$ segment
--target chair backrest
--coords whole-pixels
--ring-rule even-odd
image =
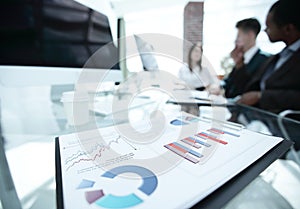
[[[290,110],[286,110],[279,113],[278,118],[278,125],[281,132],[284,138],[290,140],[294,140],[292,139],[291,139],[290,135],[287,130],[285,126],[284,125],[283,120],[286,116],[291,115],[300,115],[300,111]],[[295,149],[295,145],[293,145],[290,150],[291,150],[291,154],[294,161],[300,166],[300,160],[299,155]],[[300,142],[296,142],[294,143],[298,143]]]

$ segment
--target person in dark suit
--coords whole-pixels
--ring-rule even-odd
[[[262,28],[258,20],[254,18],[248,18],[237,22],[236,27],[238,30],[236,41],[236,45],[234,49],[230,54],[234,61],[235,65],[232,71],[225,80],[225,96],[228,98],[233,98],[244,93],[246,85],[256,72],[262,64],[267,60],[268,56],[259,49],[256,45],[256,38]]]
[[[286,46],[280,53],[270,57],[246,87],[246,92],[241,97],[238,103],[255,106],[277,113],[287,109],[300,110],[300,83],[299,79],[300,75],[300,21],[299,4],[298,0],[279,0],[273,4],[268,13],[266,23],[267,28],[265,30],[271,42],[283,41],[286,45]]]

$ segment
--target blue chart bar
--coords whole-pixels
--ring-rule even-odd
[[[226,134],[231,135],[236,137],[240,137],[240,135],[238,134],[233,133],[226,131],[223,132]]]
[[[157,178],[153,172],[145,168],[137,166],[121,166],[112,169],[103,174],[102,177],[113,178],[118,175],[124,173],[135,173],[142,177],[143,181],[143,184],[138,189],[147,195],[149,195],[156,189],[158,181]]]
[[[208,147],[212,146],[211,145],[198,139],[191,137],[189,137],[196,141],[196,143],[198,143],[204,146]],[[200,138],[201,138],[201,137],[200,136]]]
[[[196,148],[200,148],[201,146],[198,144],[204,145],[202,146],[210,147],[211,145],[207,143],[193,137],[188,137],[183,139],[180,141],[184,141],[183,142],[192,146]],[[201,138],[203,137],[199,136],[197,136]]]
[[[185,146],[180,144],[176,142],[173,142],[174,144],[182,148],[183,149],[184,149],[189,153],[199,158],[203,157],[203,155],[189,148],[185,147]]]
[[[228,131],[222,130],[216,128],[212,128],[207,131],[209,131],[215,133],[222,134],[226,134],[237,137],[241,137],[239,136],[241,135],[233,133]]]
[[[182,121],[177,119],[174,120],[169,123],[176,126],[178,126],[187,125],[188,123]]]
[[[169,144],[168,144],[164,146],[166,148],[180,156],[185,159],[195,164],[199,162],[199,160],[187,154],[188,152],[184,149],[178,146],[173,143]]]
[[[83,179],[79,185],[78,185],[76,189],[93,188],[92,187],[94,186],[95,182],[93,181],[88,180],[84,179]]]
[[[196,141],[190,138],[185,138],[180,140],[185,143],[198,149],[201,148],[201,145],[197,143],[196,142]]]
[[[111,194],[105,194],[101,189],[97,191],[87,192],[86,195],[86,199],[90,204],[93,203],[101,207],[107,208],[114,209],[126,208],[136,206],[144,201],[139,197],[133,193],[129,194],[130,195],[119,196]],[[121,174],[126,173],[133,173],[137,174],[142,178],[143,182],[139,189],[140,191],[149,196],[153,193],[156,188],[158,184],[158,180],[155,174],[151,171],[146,168],[132,165],[122,166],[116,167],[104,173],[102,176],[103,177],[112,179]]]
[[[126,196],[116,196],[111,194],[107,194],[109,195],[106,195],[97,201],[95,203],[99,206],[106,208],[125,208],[134,206],[143,202],[143,200],[138,197],[134,194],[130,194]]]

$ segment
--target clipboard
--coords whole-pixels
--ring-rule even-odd
[[[59,143],[59,137],[56,137],[55,140],[55,172],[56,190],[56,203],[57,209],[64,209],[63,191],[62,177],[61,166],[60,146]]]
[[[293,142],[285,139],[271,149],[260,158],[241,172],[227,182],[209,195],[200,201],[195,204],[192,208],[205,208],[209,209],[220,208],[232,199],[236,195],[245,187],[250,183],[264,170],[272,163],[279,158],[285,154],[293,144]],[[59,137],[55,137],[55,157],[56,175],[55,173],[56,181],[56,199],[57,209],[65,209],[64,204],[63,194],[62,173],[60,150]]]

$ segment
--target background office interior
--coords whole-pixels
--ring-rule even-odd
[[[53,115],[63,115],[62,103],[58,105],[62,91],[72,90],[74,86],[68,84],[77,79],[80,72],[80,65],[84,65],[86,59],[101,46],[114,40],[116,48],[110,48],[112,54],[116,56],[118,47],[118,20],[122,19],[124,23],[124,34],[129,37],[135,34],[154,33],[169,35],[184,40],[184,9],[188,2],[187,0],[83,0],[75,0],[105,15],[108,19],[96,14],[95,21],[100,20],[107,24],[95,28],[105,29],[104,33],[95,30],[94,42],[89,43],[90,51],[80,55],[81,59],[77,62],[61,63],[47,63],[48,66],[61,66],[56,69],[48,69],[38,74],[37,69],[25,68],[15,68],[5,69],[1,72],[0,85],[2,117],[2,127],[6,140],[6,147],[11,162],[20,162],[12,167],[16,179],[15,183],[20,190],[21,198],[31,191],[31,187],[44,185],[43,179],[53,178],[54,168],[52,145],[42,144],[42,149],[30,154],[32,147],[19,145],[43,138],[48,142],[54,139],[52,134],[64,129],[66,124],[65,119],[59,122],[60,118],[53,120]],[[204,54],[213,66],[217,74],[222,75],[226,73],[221,64],[222,60],[229,55],[234,46],[236,31],[235,25],[238,20],[250,17],[256,17],[260,22],[263,30],[265,26],[266,15],[270,7],[276,0],[204,0],[203,30],[203,44]],[[257,39],[257,45],[264,51],[273,54],[278,52],[284,47],[284,43],[270,43],[268,37],[262,30]],[[157,55],[156,59],[160,68],[176,75],[183,61],[171,59]],[[126,60],[127,70],[134,72],[143,70],[143,65],[138,54]],[[49,204],[48,208],[55,207],[54,199],[48,199],[56,194],[52,191],[56,188],[53,182],[49,180],[51,191],[42,191],[40,194],[45,196],[45,205]],[[20,157],[28,162],[32,160],[39,165],[39,176],[32,176],[30,170],[36,170],[35,164],[26,167],[19,161]],[[280,189],[291,197],[295,206],[299,203],[297,194],[292,194],[289,189],[290,186],[280,185]],[[266,176],[272,178],[276,175],[272,170]],[[9,19],[4,19],[2,23],[9,25]],[[281,180],[299,179],[294,177],[288,178],[281,178]],[[115,80],[120,80],[120,75],[116,75]],[[71,2],[74,0],[65,0],[64,2]],[[70,38],[78,36],[70,34]],[[37,154],[45,157],[37,158]],[[69,68],[60,67],[75,67],[79,69]],[[20,182],[27,181],[20,186]],[[13,66],[14,63],[5,63]],[[39,67],[44,65],[38,62]],[[286,166],[279,165],[280,169]],[[48,100],[51,94],[51,101]],[[32,148],[39,148],[38,145]],[[117,63],[116,68],[120,68]],[[49,162],[45,165],[44,161]],[[68,85],[64,85],[65,81]]]
[[[234,48],[234,43],[236,35],[236,30],[235,25],[237,21],[245,18],[254,17],[258,19],[262,26],[262,30],[257,39],[257,44],[262,50],[271,54],[277,53],[284,47],[284,43],[270,43],[269,39],[264,31],[265,25],[266,15],[270,7],[276,0],[269,0],[264,1],[254,0],[244,0],[240,1],[228,0],[224,1],[216,0],[205,0],[204,4],[203,29],[203,44],[204,54],[209,60],[217,74],[222,75],[228,73],[222,67],[221,63],[224,58],[229,56],[230,51]],[[117,23],[116,18],[120,17],[124,18],[125,24],[125,35],[130,36],[135,34],[152,33],[159,33],[174,36],[180,39],[184,40],[184,8],[189,1],[181,0],[152,1],[120,0],[110,1],[108,6],[104,7],[99,1],[79,0],[77,1],[98,9],[102,12],[108,14],[114,41],[117,37]],[[177,75],[179,69],[182,63],[175,60],[171,60],[161,56],[156,56],[159,67],[175,75]],[[127,66],[130,71],[138,71],[142,69],[142,64],[139,57],[137,56],[127,60]]]
[[[106,24],[106,29],[93,27],[95,31],[91,40],[90,46],[91,50],[90,54],[77,53],[80,58],[79,64],[70,62],[62,65],[81,67],[85,60],[102,45],[112,40],[117,47],[118,32],[120,35],[120,29],[118,30],[118,19],[122,18],[124,30],[121,35],[130,36],[136,34],[153,33],[169,35],[184,40],[184,11],[188,1],[182,0],[151,1],[123,0],[102,1],[82,0],[75,1],[92,8],[108,17],[108,24],[100,17],[96,17],[95,24],[97,21],[101,22],[101,27]],[[233,48],[236,35],[235,23],[244,18],[253,17],[257,18],[262,25],[262,30],[265,28],[265,21],[267,12],[269,8],[275,0],[268,0],[264,1],[254,0],[244,0],[240,1],[228,0],[224,1],[214,0],[208,0],[204,2],[203,29],[202,41],[203,43],[204,54],[210,62],[217,74],[222,75],[229,73],[221,64],[225,57],[227,57]],[[278,52],[284,47],[284,43],[270,43],[265,32],[261,31],[257,39],[257,45],[264,51],[273,54]],[[184,56],[181,61],[169,59],[163,56],[156,55],[158,66],[162,69],[176,75],[185,58]],[[143,69],[140,57],[136,56],[126,59],[128,71],[139,71]],[[58,27],[59,32],[67,33],[71,33],[74,28],[63,29]],[[74,33],[74,38],[70,36],[70,41],[76,40],[83,32],[83,30],[76,35]],[[74,20],[69,20],[67,10],[63,11],[57,11],[65,13],[66,23]],[[44,11],[45,16],[54,14],[55,13],[48,9]],[[55,22],[49,19],[46,24],[51,28]],[[50,61],[45,65],[61,65]],[[43,24],[43,19],[41,24],[35,19],[36,25]],[[66,4],[68,7],[68,1],[63,1],[62,5]],[[110,27],[111,37],[107,36]],[[44,1],[47,8],[47,3],[52,1]],[[93,41],[100,44],[93,45]],[[8,20],[5,25],[10,25]],[[82,49],[76,48],[77,52]],[[82,28],[87,27],[82,24]],[[59,52],[56,56],[60,57]],[[76,10],[76,6],[72,6]],[[13,19],[13,15],[9,16]],[[19,53],[18,56],[23,56]],[[47,56],[54,56],[48,54]]]
[[[123,35],[131,36],[135,34],[150,33],[162,34],[182,40],[184,39],[184,10],[188,2],[184,0],[148,1],[126,0],[103,0],[99,1],[89,0],[77,0],[78,4],[72,0],[63,1],[43,1],[43,5],[35,3],[40,1],[23,1],[38,10],[44,5],[42,12],[38,13],[35,20],[30,19],[36,16],[35,10],[21,6],[16,14],[11,12],[19,1],[3,1],[4,7],[1,30],[8,31],[8,35],[1,39],[0,63],[11,65],[28,65],[70,67],[75,67],[79,70],[69,69],[46,69],[47,75],[35,68],[17,69],[19,68],[2,69],[1,84],[9,88],[1,88],[3,118],[7,117],[14,120],[8,120],[3,126],[5,130],[13,131],[14,126],[26,127],[30,125],[23,122],[29,112],[33,118],[40,118],[46,109],[42,107],[34,107],[29,103],[30,98],[48,99],[50,93],[52,101],[59,101],[62,91],[72,90],[72,86],[66,87],[59,90],[55,86],[49,89],[44,86],[51,84],[61,84],[74,82],[86,60],[99,48],[113,41],[109,48],[105,58],[112,57],[117,59],[118,53],[118,36]],[[259,19],[264,30],[266,14],[269,8],[275,0],[260,1],[256,0],[244,0],[240,1],[228,0],[224,1],[214,0],[208,0],[204,2],[203,31],[203,44],[204,54],[209,60],[217,74],[223,75],[225,73],[220,62],[227,56],[233,48],[236,35],[235,25],[238,20],[249,17],[255,17]],[[159,68],[176,75],[184,59],[180,60],[158,55],[156,57]],[[283,43],[270,43],[265,32],[261,31],[258,37],[258,45],[263,50],[272,54],[276,53],[284,47]],[[140,57],[138,53],[126,60],[127,70],[132,71],[143,71],[143,66]],[[41,122],[30,124],[38,129],[46,131],[47,125]],[[87,18],[90,11],[89,7],[101,13],[93,12],[91,18]],[[23,33],[27,34],[26,27],[29,27],[29,43]],[[124,20],[123,31],[120,31],[120,18]],[[29,85],[40,86],[44,84],[43,88],[38,87],[33,90]],[[28,100],[24,101],[20,95],[28,95]],[[37,27],[39,28],[35,39],[34,33]],[[122,67],[117,62],[115,68]],[[97,65],[98,68],[105,68],[106,66]],[[22,35],[20,40],[19,29]],[[15,16],[19,18],[16,22]],[[28,13],[33,16],[28,17]],[[28,53],[28,49],[33,50]],[[16,24],[19,28],[15,29]],[[52,114],[51,110],[48,114]]]
[[[2,69],[1,84],[9,88],[1,88],[2,105],[3,109],[3,117],[14,118],[3,125],[4,130],[10,130],[17,126],[29,126],[30,124],[23,122],[28,112],[38,119],[45,109],[41,107],[35,108],[30,105],[30,98],[48,99],[47,94],[52,94],[51,101],[59,101],[62,91],[72,90],[72,86],[64,88],[55,95],[55,86],[50,89],[38,87],[33,90],[29,85],[38,86],[43,85],[69,83],[79,75],[80,69],[93,52],[110,42],[114,42],[109,49],[109,57],[118,56],[118,46],[117,39],[121,32],[118,28],[120,18],[124,20],[122,35],[132,36],[133,34],[152,33],[168,35],[180,40],[184,40],[184,10],[189,1],[182,0],[150,1],[126,0],[103,0],[99,1],[89,0],[77,0],[78,4],[71,0],[63,1],[43,1],[43,4],[36,4],[42,1],[24,1],[30,7],[23,7],[15,13],[11,12],[19,1],[3,1],[6,10],[1,14],[7,18],[2,18],[2,30],[9,33],[5,38],[1,39],[1,53],[0,60],[1,64],[15,65],[28,65],[71,67],[77,67],[79,70],[61,69],[57,70],[47,69],[47,76],[33,68],[20,69],[16,68]],[[221,65],[222,59],[227,56],[233,48],[236,35],[235,25],[238,20],[249,17],[255,17],[259,19],[264,30],[266,14],[269,8],[275,0],[260,1],[256,0],[244,0],[240,1],[228,0],[224,1],[214,0],[208,0],[204,2],[203,31],[203,42],[204,54],[213,66],[216,73],[221,75],[225,73]],[[182,60],[176,60],[156,55],[159,68],[176,75],[182,64]],[[284,47],[283,43],[270,43],[265,32],[261,31],[258,37],[258,45],[262,50],[275,54]],[[143,68],[139,54],[126,59],[128,71],[142,71]],[[31,7],[37,9],[45,4],[40,15],[41,21],[37,18],[33,21],[25,15],[36,15]],[[18,29],[23,33],[28,33],[22,28],[26,22],[25,28],[29,27],[29,37],[31,42],[27,45],[26,36],[22,39],[19,38]],[[40,130],[45,130],[47,126],[41,122],[31,125]],[[101,13],[94,12],[89,20],[81,22],[90,12],[89,7]],[[31,33],[36,31],[35,27],[41,27],[37,33],[38,40],[34,40],[35,36],[30,37]],[[37,50],[32,52],[33,56],[25,50],[34,48],[31,46],[36,46]],[[85,33],[87,25],[91,25],[89,37]],[[23,101],[21,95],[28,95],[28,101]],[[9,56],[12,61],[7,61],[5,56]],[[23,16],[28,19],[23,23]],[[115,68],[120,68],[116,62]],[[15,24],[20,28],[14,28]],[[40,47],[43,53],[39,53]],[[26,113],[24,106],[28,109]],[[16,21],[15,16],[19,18]]]

